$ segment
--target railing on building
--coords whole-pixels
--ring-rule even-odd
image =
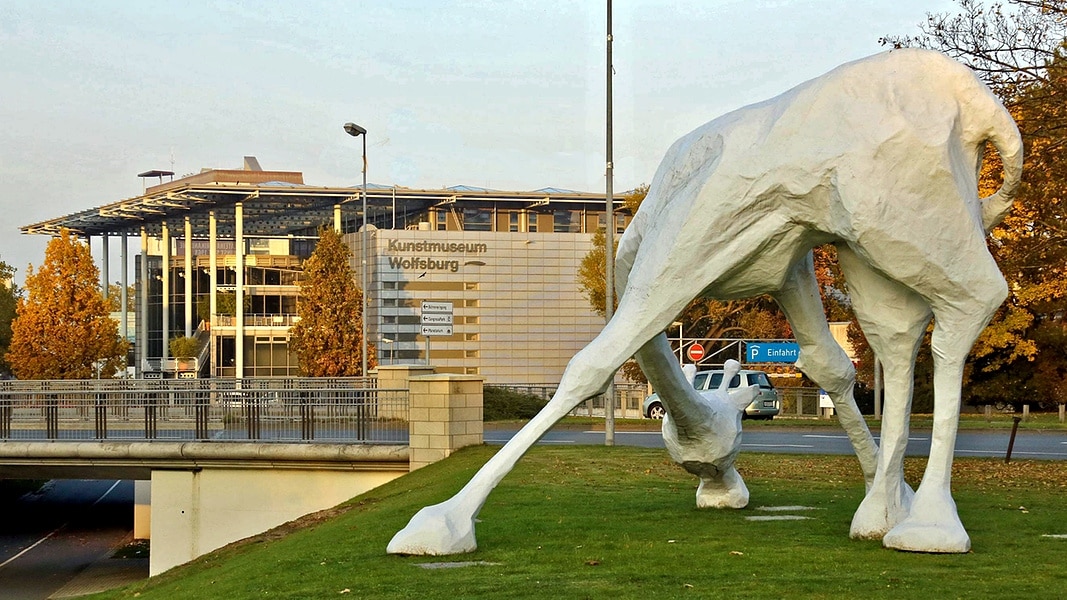
[[[373,378],[297,378],[245,379],[92,380],[0,381],[0,440],[43,440],[66,441],[106,440],[141,441],[232,441],[408,444],[408,390],[378,388]]]
[[[281,314],[279,315],[245,315],[244,320],[244,325],[252,327],[290,327],[299,321],[299,316],[291,314]],[[236,324],[236,317],[231,315],[216,315],[215,320],[216,327],[234,327]]]

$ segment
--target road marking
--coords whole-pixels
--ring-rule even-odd
[[[809,438],[826,439],[839,439],[846,440],[848,439],[847,435],[834,435],[812,434],[805,434],[801,437]],[[930,438],[924,437],[909,437],[908,441],[926,441]],[[874,436],[880,441],[880,436]]]
[[[0,563],[0,569],[6,566],[32,550],[68,526],[69,522],[63,524],[34,543],[2,563]],[[89,507],[95,506],[100,502],[120,484],[122,480],[118,480],[94,502]]]
[[[108,490],[89,506],[91,507],[95,506],[99,503],[118,486],[121,482],[121,480],[117,480]]]
[[[1059,457],[1067,457],[1067,453],[1047,452],[1019,451],[1013,451],[1012,455],[1025,455],[1045,457],[1050,457],[1054,456]],[[957,449],[956,453],[965,453],[986,455],[993,456],[997,456],[998,452],[996,451],[980,450]]]
[[[542,440],[537,441],[537,444],[576,444],[576,440]],[[483,438],[484,443],[494,444],[498,443],[503,444],[507,443],[512,438]]]
[[[28,547],[24,549],[4,562],[0,564],[0,569],[6,566],[16,560],[47,540],[67,526],[67,523],[65,523],[59,527]]]
[[[780,448],[813,448],[816,447],[812,445],[790,444],[744,444],[743,442],[742,447]]]

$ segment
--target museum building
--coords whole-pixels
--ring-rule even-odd
[[[551,188],[518,193],[465,186],[431,190],[367,184],[363,219],[364,187],[326,187],[306,185],[300,172],[262,170],[254,157],[246,157],[242,169],[208,169],[176,180],[168,171],[150,171],[139,175],[160,180],[136,197],[22,227],[22,233],[56,235],[65,228],[98,245],[103,281],[111,281],[108,271],[114,245],[119,247],[121,313],[136,313],[135,319],[119,319],[123,335],[133,341],[130,361],[136,377],[286,377],[299,375],[296,356],[289,348],[290,328],[297,318],[303,261],[313,252],[321,226],[335,227],[352,251],[351,267],[358,282],[362,280],[361,227],[366,224],[367,337],[381,364],[431,363],[441,372],[483,375],[487,383],[535,385],[557,383],[569,359],[598,333],[604,324],[578,288],[578,264],[591,248],[593,233],[605,223],[604,195]],[[197,339],[197,356],[173,357],[164,341],[185,336]],[[129,239],[140,241],[140,251],[132,256],[133,296],[128,298]],[[631,218],[616,198],[615,229],[620,234]]]

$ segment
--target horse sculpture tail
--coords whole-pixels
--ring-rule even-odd
[[[993,122],[986,141],[991,142],[997,150],[1003,165],[1003,182],[997,192],[981,200],[981,212],[983,229],[988,232],[1004,218],[1010,210],[1021,182],[1023,163],[1023,146],[1021,136],[1015,123],[1009,112],[1000,102],[996,101],[997,106],[993,116]]]

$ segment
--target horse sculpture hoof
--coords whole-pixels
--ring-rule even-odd
[[[910,522],[906,520],[888,532],[883,539],[883,547],[904,551],[930,553],[969,553],[971,546],[969,537],[962,525],[957,519],[954,523],[932,523]]]
[[[955,504],[948,492],[937,490],[926,494],[928,490],[920,490],[916,495],[911,508],[910,516],[899,523],[888,532],[883,539],[884,547],[905,551],[931,553],[968,553],[971,548],[970,538],[958,516]]]
[[[850,529],[850,537],[854,539],[881,539],[898,524],[905,520],[909,514],[914,492],[906,482],[901,481],[899,489],[895,492],[876,488],[872,488],[867,494],[854,515]]]
[[[407,525],[392,538],[387,547],[388,554],[413,555],[445,555],[473,552],[477,547],[475,536],[473,517],[452,515],[447,502],[426,507],[414,515]]]

